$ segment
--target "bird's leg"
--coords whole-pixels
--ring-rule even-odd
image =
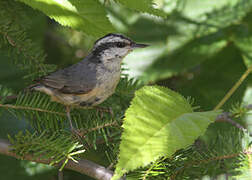
[[[82,136],[73,126],[70,113],[70,106],[66,106],[66,112],[68,120],[69,120],[70,126],[72,133],[74,133],[74,135],[78,138],[79,142],[82,142]]]
[[[72,122],[70,112],[70,106],[66,106],[66,111],[67,117],[69,121],[71,130],[73,132],[75,132],[75,130],[72,124]]]

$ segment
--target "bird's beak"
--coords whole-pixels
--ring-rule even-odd
[[[144,48],[149,46],[150,45],[142,44],[135,43],[130,46],[133,48]]]

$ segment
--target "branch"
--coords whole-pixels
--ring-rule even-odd
[[[79,132],[83,138],[87,133],[94,131],[107,127],[117,126],[121,127],[119,126],[117,121],[114,121],[112,122],[101,125],[96,126],[96,127],[84,130],[85,129],[80,129]]]
[[[212,161],[216,161],[221,160],[233,158],[239,156],[240,156],[241,153],[234,153],[236,154],[231,154],[220,156],[213,157],[208,159],[196,161],[193,161],[187,164],[186,164],[181,168],[174,172],[175,173],[171,176],[171,180],[175,180],[177,175],[181,172],[185,170],[188,167],[190,167],[197,164],[204,164],[208,163]],[[243,153],[249,156],[252,154],[252,152],[248,151],[244,151]]]
[[[40,69],[41,70],[46,74],[47,74],[46,71],[45,67],[38,61],[36,57],[32,56],[28,53],[27,53],[25,48],[24,50],[24,45],[23,47],[21,43],[21,45],[16,42],[9,36],[7,32],[0,32],[0,34],[1,34],[6,38],[8,42],[12,47],[17,48],[17,51],[18,49],[19,53],[22,53],[24,57],[28,59],[32,62],[35,62],[36,66],[37,64]]]
[[[9,100],[17,99],[17,95],[11,95],[9,96],[5,96],[7,97],[0,96],[0,100],[4,99]]]
[[[20,109],[29,110],[43,112],[47,113],[56,114],[62,116],[66,116],[66,114],[64,113],[52,111],[44,109],[39,108],[35,108],[26,106],[18,106],[7,104],[0,104],[0,108],[1,107],[8,109],[8,108],[15,109]]]
[[[241,130],[247,133],[249,133],[250,136],[252,137],[252,133],[250,133],[249,132],[248,129],[247,129],[240,124],[231,119],[231,113],[225,112],[223,113],[218,116],[217,115],[216,122],[227,122],[231,124]]]
[[[95,163],[87,160],[82,159],[77,163],[73,162],[75,161],[69,160],[68,162],[65,166],[66,169],[68,169],[87,175],[95,179],[100,180],[110,180],[112,177],[113,176],[113,172],[107,169],[106,168]],[[7,141],[6,140],[0,139],[0,154],[1,154],[14,157],[18,159],[22,159],[45,164],[50,164],[51,160],[47,159],[43,159],[39,158],[38,159],[34,159],[32,155],[27,155],[23,157],[20,156],[16,154],[11,151],[11,144]],[[57,164],[53,166],[59,166],[59,164]],[[123,180],[122,177],[121,180]]]

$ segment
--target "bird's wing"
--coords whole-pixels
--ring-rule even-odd
[[[60,92],[66,94],[84,94],[89,92],[95,87],[96,83],[96,70],[94,69],[90,69],[87,64],[88,63],[79,63],[64,69],[60,70],[59,70],[47,76],[46,76],[40,80],[40,83],[46,86],[51,88],[56,89]]]

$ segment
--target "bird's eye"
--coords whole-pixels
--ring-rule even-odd
[[[122,48],[126,46],[126,44],[121,42],[117,42],[116,46],[120,48]]]

